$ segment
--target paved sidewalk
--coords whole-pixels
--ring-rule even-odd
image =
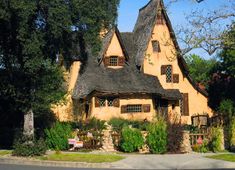
[[[231,162],[217,160],[205,158],[206,155],[214,155],[212,154],[203,154],[193,153],[191,154],[175,154],[155,155],[151,155],[129,154],[121,154],[127,158],[117,162],[111,163],[94,163],[72,162],[66,162],[48,161],[44,161],[32,159],[12,157],[0,157],[0,164],[9,164],[30,165],[40,166],[57,167],[62,167],[85,168],[100,168],[105,169],[103,168],[122,169],[224,169],[226,168],[235,169],[235,163]]]

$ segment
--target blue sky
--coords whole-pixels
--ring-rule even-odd
[[[185,17],[188,13],[189,15],[191,11],[196,9],[201,10],[205,13],[209,11],[214,9],[218,9],[225,5],[229,3],[229,0],[204,0],[204,1],[200,3],[196,3],[195,0],[178,0],[180,1],[169,6],[168,10],[168,14],[171,20],[173,27],[175,28],[179,25],[183,25],[187,24]],[[133,30],[135,23],[137,19],[139,9],[145,5],[150,1],[148,0],[121,0],[120,6],[119,8],[118,27],[121,32],[129,32]],[[205,58],[211,58],[204,51],[200,50],[196,50],[192,52],[195,53],[204,57]],[[165,5],[168,5],[170,0],[164,0]]]

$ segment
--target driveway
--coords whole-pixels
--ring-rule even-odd
[[[212,154],[203,154],[193,153],[191,154],[176,154],[168,155],[170,154],[164,155],[123,155],[127,157],[126,158],[126,159],[110,164],[112,168],[133,169],[221,169],[230,168],[235,169],[235,163],[231,162],[217,160],[213,159],[205,158],[206,155],[214,155]]]

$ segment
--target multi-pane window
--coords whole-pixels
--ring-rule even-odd
[[[107,107],[105,106],[112,107],[119,107],[120,103],[118,98],[114,97],[95,97],[95,107]]]
[[[181,100],[183,99],[179,100],[180,112],[181,115],[183,115],[183,108],[184,108],[183,104],[183,100]]]
[[[114,106],[114,98],[108,98],[107,101],[109,107]]]
[[[118,57],[116,56],[111,56],[109,60],[109,65],[112,66],[118,66]]]
[[[99,106],[101,107],[105,107],[106,105],[106,100],[103,98],[98,98],[99,102]]]
[[[172,81],[172,66],[171,65],[167,65],[166,68],[166,81],[167,83],[171,83]]]
[[[126,111],[127,113],[131,113],[142,112],[142,105],[127,105]]]

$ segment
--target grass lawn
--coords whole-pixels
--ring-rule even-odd
[[[109,155],[101,154],[86,154],[68,153],[61,153],[59,154],[54,154],[41,157],[39,158],[42,160],[59,161],[64,161],[79,162],[96,163],[109,162],[113,162],[118,161],[124,159],[124,157],[119,155],[115,155],[107,154]]]
[[[221,160],[233,162],[235,162],[235,154],[220,154],[216,155],[208,156],[206,157],[209,158]]]
[[[10,150],[0,150],[0,156],[5,156],[3,155],[11,154],[13,152]]]

